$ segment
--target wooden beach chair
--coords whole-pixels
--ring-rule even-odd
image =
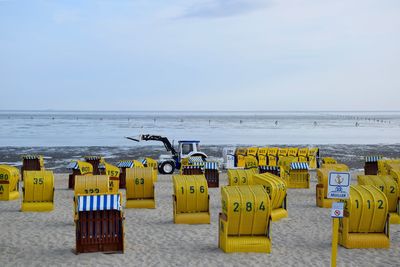
[[[0,165],[0,201],[4,201],[15,200],[19,198],[19,176],[20,176],[18,168],[12,166],[4,165]]]
[[[381,190],[374,186],[370,185],[350,185],[350,199],[340,200],[345,203],[344,217],[339,219],[339,244],[346,248],[390,248],[389,227],[389,214],[388,201],[386,196]]]
[[[270,197],[271,203],[271,217],[272,221],[277,221],[283,218],[288,217],[287,204],[287,187],[285,181],[279,177],[270,173],[266,173],[262,174],[257,174],[253,175],[253,181],[255,185],[261,185],[265,188],[267,192]]]
[[[76,253],[97,252],[124,252],[124,218],[121,203],[122,198],[120,193],[116,194],[76,195],[77,209],[77,217],[75,221],[76,229]]]
[[[226,186],[221,188],[222,204],[222,211],[219,215],[219,248],[228,253],[237,252],[247,252],[270,253],[271,249],[270,228],[271,214],[271,202],[268,194],[262,185],[245,185],[243,186]]]
[[[134,167],[132,168],[126,169],[126,208],[145,208],[152,209],[156,208],[155,195],[155,191],[153,175],[153,168],[149,167]]]
[[[207,182],[204,175],[173,175],[173,183],[174,193],[172,197],[173,201],[173,211],[174,223],[179,224],[210,224],[209,196]]]
[[[24,212],[28,211],[39,212],[43,212],[52,211],[54,208],[54,177],[52,171],[47,171],[44,170],[40,171],[24,171],[24,185],[22,189],[23,193],[23,199],[21,209]]]

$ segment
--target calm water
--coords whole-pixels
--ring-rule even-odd
[[[60,111],[0,111],[0,146],[135,146],[140,145],[122,137],[148,133],[168,136],[171,140],[192,139],[199,139],[203,144],[214,145],[237,144],[251,145],[286,144],[391,144],[400,143],[400,112],[154,112],[86,112],[76,111],[72,112]]]

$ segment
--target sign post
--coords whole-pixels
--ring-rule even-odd
[[[330,172],[328,182],[328,192],[327,197],[337,199],[349,199],[350,183],[351,175],[347,172]],[[333,220],[332,235],[332,245],[331,266],[336,267],[337,250],[338,238],[339,218],[343,218],[344,214],[344,202],[332,202],[331,216]]]

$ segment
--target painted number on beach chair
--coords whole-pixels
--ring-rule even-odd
[[[34,179],[33,184],[37,184],[42,185],[44,180],[43,178],[34,178],[33,181]]]
[[[251,202],[246,202],[246,211],[249,212],[253,210],[253,203]],[[234,208],[233,212],[239,212],[239,210],[240,204],[238,202],[234,202],[233,204]],[[260,210],[265,210],[265,207],[263,202],[261,202],[260,206]]]
[[[137,178],[135,180],[135,184],[137,185],[142,184],[143,186],[144,182],[144,178],[139,178],[141,179]]]
[[[391,194],[395,193],[395,189],[394,186],[390,186],[390,193],[393,193]]]
[[[0,180],[8,180],[8,174],[0,174]]]
[[[234,212],[239,212],[239,203],[237,202],[235,202],[233,203],[234,207]]]
[[[101,191],[97,188],[93,188],[95,189],[85,189],[85,193],[88,194],[98,193]]]
[[[379,209],[383,209],[383,200],[378,200],[379,205],[378,208]]]
[[[248,211],[248,212],[252,211],[252,203],[251,202],[247,202],[246,205],[246,211]]]
[[[204,193],[205,191],[204,186],[200,186],[200,193]]]
[[[195,188],[194,186],[190,186],[189,188],[189,192],[192,194],[196,193],[195,192]],[[200,186],[199,189],[200,193],[204,193],[205,191],[205,190],[204,186]],[[184,187],[181,187],[181,191],[183,195],[184,193]]]
[[[264,186],[264,187],[269,195],[271,194],[271,188],[268,186]]]
[[[88,167],[82,167],[81,169],[82,173],[85,173],[90,172],[90,168]]]
[[[112,177],[116,177],[120,174],[118,173],[120,172],[109,170],[107,171],[107,175],[108,175]]]

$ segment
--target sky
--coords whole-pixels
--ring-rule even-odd
[[[0,0],[0,80],[1,110],[235,110],[400,110],[400,0],[341,0],[331,1],[309,0],[137,0],[94,0],[78,1]]]

